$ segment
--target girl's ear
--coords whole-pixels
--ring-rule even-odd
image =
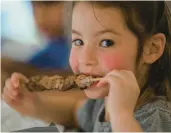
[[[151,64],[153,63],[161,57],[163,53],[165,47],[166,39],[165,35],[161,33],[159,33],[154,35],[144,44],[143,49],[143,62],[147,64]]]

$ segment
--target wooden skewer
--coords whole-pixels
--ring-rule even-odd
[[[98,81],[102,79],[103,78],[94,78],[90,80],[94,81]]]
[[[86,79],[76,80],[76,81],[79,85],[80,83],[83,84],[88,84],[86,83],[90,84],[97,81],[101,80],[103,78],[84,78]]]

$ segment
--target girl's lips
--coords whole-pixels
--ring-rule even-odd
[[[88,89],[91,88],[97,87],[96,86],[98,83],[99,82],[95,82],[89,86]]]

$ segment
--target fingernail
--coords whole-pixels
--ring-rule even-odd
[[[17,80],[14,84],[14,87],[17,88],[19,84]]]
[[[12,94],[13,96],[17,96],[18,93],[15,91],[13,91]]]
[[[106,83],[102,81],[98,83],[97,86],[97,87],[101,87],[105,85]]]

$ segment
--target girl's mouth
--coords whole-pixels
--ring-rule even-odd
[[[85,73],[87,74],[83,73],[85,74],[81,73],[83,74],[79,74],[75,82],[76,82],[76,83],[79,87],[81,90],[93,88],[98,88],[96,86],[100,80],[101,80],[102,76],[92,75],[94,74],[89,74]]]
[[[95,88],[98,83],[98,81],[93,83],[88,87],[87,88],[87,89],[91,88]]]

